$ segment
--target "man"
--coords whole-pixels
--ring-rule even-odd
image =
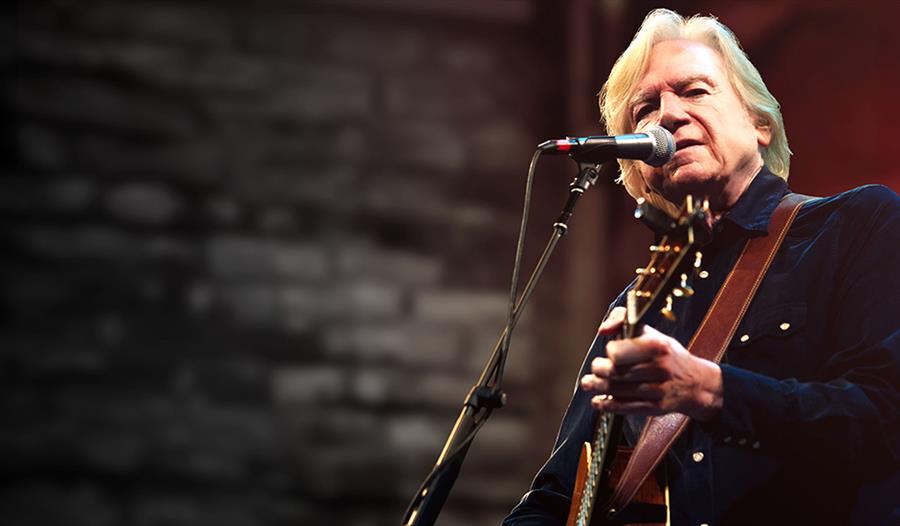
[[[790,153],[778,105],[728,29],[710,16],[686,19],[667,9],[650,12],[631,44],[616,63],[601,94],[601,109],[611,134],[627,133],[658,124],[673,133],[678,151],[670,162],[658,169],[636,161],[621,161],[624,183],[631,196],[644,197],[672,214],[687,195],[709,197],[711,242],[703,248],[703,270],[691,278],[694,296],[675,304],[676,322],[652,316],[642,335],[631,340],[614,340],[622,323],[624,294],[614,303],[585,361],[579,383],[563,421],[554,450],[527,493],[503,524],[515,526],[565,524],[581,445],[592,438],[596,409],[626,415],[625,439],[634,444],[646,416],[678,412],[690,417],[691,423],[665,457],[672,524],[900,524],[900,275],[896,266],[900,244],[900,199],[888,188],[869,186],[806,203],[793,223],[720,365],[691,355],[685,348],[748,239],[767,235],[771,212],[786,193]]]

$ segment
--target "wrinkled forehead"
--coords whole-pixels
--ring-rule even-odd
[[[658,42],[652,45],[643,61],[640,73],[636,75],[625,98],[627,111],[643,102],[657,98],[663,89],[681,90],[696,82],[703,82],[714,88],[722,87],[737,90],[723,58],[717,50],[703,42],[684,39],[672,39]],[[625,112],[630,120],[630,111]]]
[[[692,80],[702,80],[718,85],[728,81],[728,77],[725,69],[724,62],[718,52],[705,44],[690,40],[666,40],[653,45],[644,62],[642,70],[631,90],[631,95],[641,94],[667,86],[672,87],[684,84]]]

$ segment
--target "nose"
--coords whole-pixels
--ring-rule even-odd
[[[679,127],[688,123],[690,118],[686,110],[684,102],[677,94],[670,92],[665,92],[660,95],[659,124],[670,132],[674,133]]]

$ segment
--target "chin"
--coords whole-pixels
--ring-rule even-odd
[[[688,194],[700,197],[710,195],[714,190],[716,175],[701,166],[692,163],[678,168],[666,175],[662,183],[662,194],[675,203],[681,203]]]

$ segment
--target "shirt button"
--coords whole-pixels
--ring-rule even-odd
[[[697,451],[692,454],[692,458],[695,463],[699,463],[703,460],[704,456],[704,453],[700,451]]]
[[[745,438],[740,438],[742,439],[738,440],[738,444],[742,446],[746,445],[747,441],[747,439]]]
[[[698,275],[701,279],[705,279],[708,278],[709,274],[709,272],[705,270],[701,270],[698,274]]]
[[[743,334],[740,338],[740,342],[744,343],[748,342],[750,338],[749,334]]]
[[[787,331],[791,326],[791,324],[787,322],[786,322],[779,324],[779,328],[783,331]]]
[[[723,442],[725,443],[729,443],[732,441],[732,437],[731,436],[727,436],[723,438]]]
[[[752,445],[751,447],[754,449],[759,449],[761,445],[762,444],[758,441],[755,441]]]

